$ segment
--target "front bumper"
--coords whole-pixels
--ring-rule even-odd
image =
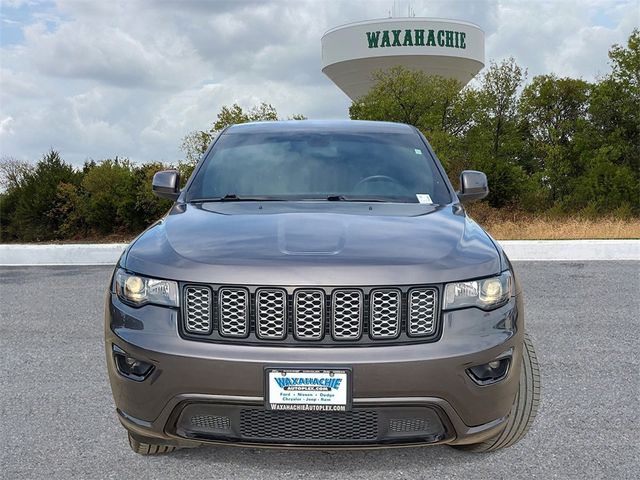
[[[466,444],[480,442],[499,432],[512,405],[518,386],[522,351],[523,315],[521,296],[515,297],[506,305],[491,312],[469,309],[443,313],[442,338],[435,343],[388,346],[348,347],[280,347],[197,342],[181,338],[178,332],[178,311],[149,305],[138,309],[124,305],[114,294],[108,294],[106,301],[105,336],[109,377],[119,417],[124,426],[136,435],[172,443],[205,442],[268,446],[341,447],[366,447],[436,443]],[[335,425],[335,430],[350,433],[329,441],[321,432],[302,439],[294,424],[284,435],[277,434],[279,422],[294,422],[294,416],[272,418],[264,415],[264,367],[303,367],[308,366],[351,367],[353,372],[353,411],[349,414],[326,417],[305,414],[304,421]],[[511,366],[505,378],[493,385],[479,386],[466,373],[467,368],[489,362],[511,349]],[[132,381],[118,373],[112,353],[114,345],[133,357],[155,366],[145,381]],[[361,418],[373,425],[369,430],[352,430],[362,424]]]

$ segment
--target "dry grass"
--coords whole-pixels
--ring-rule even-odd
[[[596,220],[586,219],[567,218],[563,219],[539,218],[534,217],[518,221],[509,220],[497,221],[486,220],[482,224],[490,233],[493,237],[499,240],[549,240],[572,239],[640,239],[640,219],[622,220],[605,218]]]
[[[640,218],[634,217],[624,219],[612,217],[591,218],[578,215],[570,217],[545,214],[535,214],[507,209],[494,209],[484,203],[470,204],[468,209],[470,216],[483,226],[493,237],[499,240],[546,240],[579,239],[640,239]]]

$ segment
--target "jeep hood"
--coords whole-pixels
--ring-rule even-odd
[[[500,272],[500,256],[490,237],[457,206],[435,206],[415,204],[324,202],[227,202],[196,205],[175,205],[166,217],[136,239],[125,254],[123,264],[127,269],[148,276],[186,281],[242,285],[321,285],[325,286],[358,285],[364,286],[439,283],[492,275]]]

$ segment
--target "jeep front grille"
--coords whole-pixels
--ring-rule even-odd
[[[304,342],[321,345],[359,343],[383,344],[437,340],[439,333],[439,286],[427,286],[383,288],[367,287],[351,288],[239,287],[189,284],[183,287],[182,332],[184,336],[211,341],[236,340],[251,343],[291,344]]]
[[[256,312],[257,336],[262,339],[283,339],[286,335],[287,296],[285,291],[277,289],[260,289],[257,294],[256,303],[257,303]]]
[[[249,317],[249,295],[246,290],[239,288],[223,288],[219,290],[219,314],[220,334],[229,337],[246,337],[248,333]]]
[[[401,318],[400,313],[400,292],[396,290],[376,290],[371,295],[370,320],[370,334],[372,338],[395,338],[399,334]]]
[[[314,340],[321,339],[324,333],[325,303],[324,292],[321,290],[299,290],[294,293],[294,334],[297,339],[304,340]]]
[[[190,286],[185,289],[186,321],[185,327],[188,332],[198,334],[206,334],[210,333],[212,325],[211,318],[211,292],[208,287]]]
[[[409,296],[408,329],[409,336],[428,336],[434,333],[436,326],[437,294],[437,290],[430,288],[424,289],[414,289],[410,291]]]
[[[357,290],[336,290],[333,295],[333,302],[332,333],[335,340],[355,340],[360,338],[362,330],[363,310],[363,296],[361,291]]]

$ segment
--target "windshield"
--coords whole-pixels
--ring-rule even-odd
[[[225,199],[234,200],[312,200],[379,201],[444,204],[449,203],[451,198],[443,178],[420,137],[414,133],[372,133],[300,132],[282,131],[284,132],[223,134],[208,155],[189,188],[188,201]]]

